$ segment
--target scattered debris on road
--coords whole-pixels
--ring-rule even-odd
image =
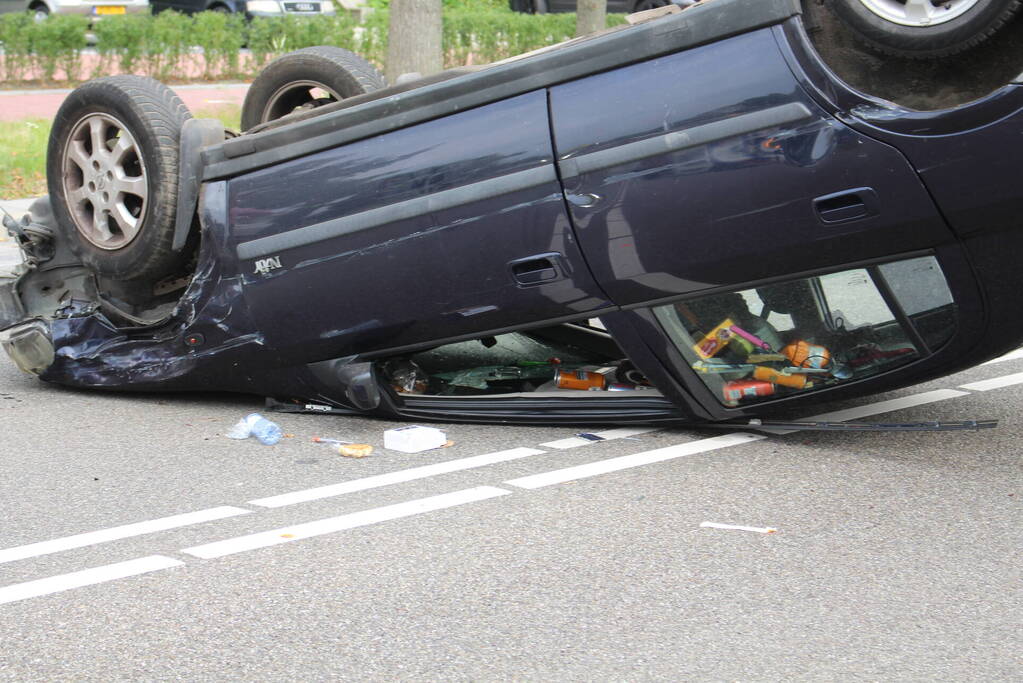
[[[757,527],[738,525],[732,525],[705,521],[700,524],[700,528],[710,528],[732,530],[737,530],[748,531],[767,534],[772,534],[777,532],[777,529],[770,527]]]
[[[436,428],[413,425],[386,430],[384,434],[384,449],[393,450],[408,453],[416,453],[437,448],[443,447],[449,442],[444,432]]]
[[[363,458],[373,453],[373,447],[368,444],[343,444],[337,446],[337,451],[341,456],[353,458]]]
[[[276,445],[283,437],[283,433],[279,426],[257,413],[251,413],[234,425],[224,436],[229,438],[242,440],[254,435],[263,445]]]

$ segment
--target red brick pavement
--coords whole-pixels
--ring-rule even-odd
[[[0,90],[0,121],[9,121],[30,118],[52,119],[59,107],[70,90],[26,90],[10,91]],[[171,86],[193,112],[202,109],[211,109],[230,104],[241,105],[249,84],[238,83],[228,84]]]

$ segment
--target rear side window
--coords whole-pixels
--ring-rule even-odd
[[[864,268],[854,269],[702,297],[657,307],[653,309],[664,330],[693,370],[725,406],[738,406],[800,394],[875,375],[905,364],[928,353],[949,339],[954,331],[955,312],[953,298],[937,262],[932,256]]]

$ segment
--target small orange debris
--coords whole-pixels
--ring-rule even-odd
[[[358,458],[362,458],[370,455],[373,451],[373,447],[368,444],[340,444],[337,449],[339,454],[345,457]]]

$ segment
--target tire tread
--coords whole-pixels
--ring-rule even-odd
[[[963,31],[966,27],[933,36],[929,41],[920,40],[918,44],[923,47],[911,49],[890,44],[891,34],[884,32],[872,23],[885,21],[877,17],[875,22],[863,19],[859,16],[861,12],[870,12],[858,6],[858,0],[836,0],[832,3],[827,3],[831,10],[851,32],[855,38],[871,49],[882,54],[911,59],[928,59],[951,56],[972,49],[988,40],[1006,25],[1019,11],[1023,5],[1023,0],[996,0],[1004,3],[1000,11],[987,24],[982,30],[969,37],[961,37],[957,34]],[[927,42],[931,43],[931,47],[926,47]]]
[[[170,88],[151,78],[131,75],[118,75],[92,80],[77,88],[65,101],[55,118],[47,156],[47,179],[50,195],[56,199],[55,213],[63,231],[76,238],[71,240],[72,249],[83,261],[104,275],[123,280],[151,283],[169,274],[179,267],[182,257],[171,249],[175,219],[179,164],[180,130],[185,121],[192,118],[188,108]],[[76,237],[77,231],[64,203],[62,176],[62,150],[71,126],[90,108],[104,110],[119,117],[130,129],[145,157],[147,152],[156,160],[155,168],[150,168],[152,159],[145,159],[149,193],[140,234],[125,248],[107,252],[92,247]]]

